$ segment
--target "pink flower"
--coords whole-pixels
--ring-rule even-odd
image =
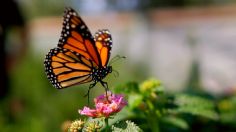
[[[106,117],[106,118],[118,112],[126,105],[127,105],[127,101],[124,100],[124,96],[119,94],[112,94],[112,93],[108,91],[107,93],[107,97],[106,98],[106,94],[98,96],[98,97],[94,99],[95,104],[95,108],[93,109],[90,108],[85,106],[83,109],[84,110],[79,110],[79,113],[82,115],[86,115],[92,117],[98,118],[99,117]]]

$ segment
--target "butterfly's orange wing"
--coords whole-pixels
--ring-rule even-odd
[[[79,53],[88,59],[90,59],[96,63],[98,65],[96,66],[101,66],[101,60],[99,56],[98,52],[95,46],[95,42],[93,37],[90,32],[88,28],[81,18],[74,10],[70,8],[66,8],[64,15],[63,28],[61,33],[61,37],[58,44],[58,47],[69,49],[78,53]]]
[[[50,50],[50,52],[46,55],[45,62],[45,68],[47,75],[48,78],[53,85],[55,87],[59,89],[67,87],[92,81],[92,73],[93,63],[89,60],[83,56],[77,53],[67,49],[57,48],[55,48]]]
[[[98,51],[102,66],[107,66],[110,56],[110,54],[112,46],[112,40],[111,35],[109,31],[110,30],[104,29],[103,30],[99,30],[99,31],[95,33],[94,37],[95,41],[95,43],[97,50]]]

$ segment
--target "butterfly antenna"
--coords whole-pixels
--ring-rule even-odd
[[[114,77],[118,77],[119,76],[119,72],[117,70],[113,69]]]
[[[127,57],[123,56],[117,55],[116,56],[112,58],[108,65],[110,65],[115,62],[121,59],[125,59]]]

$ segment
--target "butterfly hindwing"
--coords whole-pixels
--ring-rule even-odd
[[[92,71],[93,63],[82,55],[70,50],[66,49],[59,48],[55,48],[50,50],[50,51],[46,56],[44,64],[46,70],[47,76],[50,81],[54,86],[55,87],[59,89],[67,87],[92,81],[92,74],[91,76]]]
[[[95,34],[94,36],[95,42],[96,47],[99,54],[102,65],[102,66],[106,66],[108,62],[110,57],[110,53],[112,48],[112,40],[111,35],[109,30],[105,29],[101,30],[98,30]]]
[[[71,8],[66,8],[65,13],[64,11],[63,29],[62,27],[61,37],[58,44],[58,47],[69,49],[78,53],[79,53],[88,59],[90,59],[94,61],[97,65],[97,66],[101,66],[101,60],[95,46],[95,42],[93,37],[91,33],[86,25],[78,14]]]

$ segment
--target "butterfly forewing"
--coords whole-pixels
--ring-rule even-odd
[[[75,52],[71,51],[67,49],[57,48],[55,48],[50,50],[50,51],[46,56],[45,61],[44,63],[47,75],[48,78],[53,85],[55,87],[59,89],[67,87],[92,81],[92,74],[91,76],[92,71],[93,63],[83,56]]]
[[[65,13],[64,11],[63,29],[62,27],[61,37],[58,44],[58,47],[69,49],[78,53],[79,53],[88,59],[94,60],[93,61],[97,64],[95,65],[101,66],[101,60],[95,46],[95,42],[93,37],[91,34],[91,33],[86,25],[81,18],[74,10],[70,8],[66,8]]]
[[[107,66],[108,61],[109,61],[111,49],[112,47],[112,40],[111,35],[109,30],[105,29],[101,30],[98,30],[95,34],[94,36],[95,42],[96,47],[99,54],[102,65],[103,66]]]

